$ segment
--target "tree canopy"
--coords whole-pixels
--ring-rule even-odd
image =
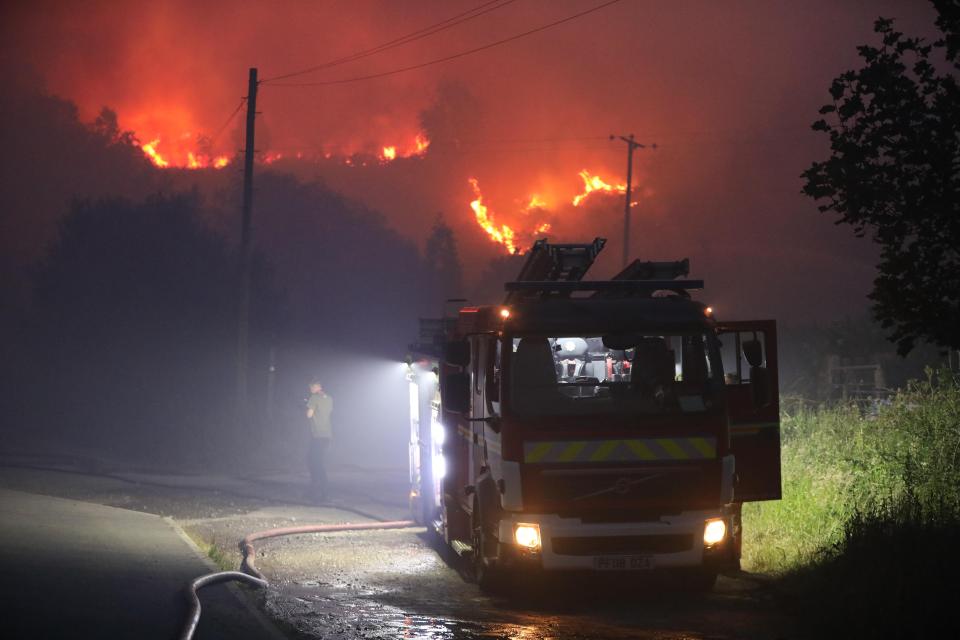
[[[944,37],[931,44],[896,31],[892,19],[877,19],[874,29],[880,41],[878,46],[864,45],[858,48],[864,67],[840,74],[829,87],[832,102],[819,109],[824,117],[813,124],[813,130],[829,133],[831,150],[829,158],[814,163],[803,174],[803,192],[821,203],[818,210],[838,215],[837,224],[850,224],[858,237],[868,236],[881,247],[878,271],[870,297],[874,314],[904,356],[921,340],[952,349],[960,348],[960,133],[960,87],[957,82],[960,21],[960,4],[955,0],[934,1],[940,16],[937,23]]]
[[[442,301],[463,296],[462,269],[459,258],[456,239],[452,230],[443,219],[442,215],[438,215],[425,244],[424,257],[428,282],[431,291]]]

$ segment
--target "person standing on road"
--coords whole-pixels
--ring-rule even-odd
[[[311,478],[311,486],[308,492],[308,497],[315,501],[321,501],[327,498],[328,483],[325,462],[326,451],[333,437],[331,417],[333,408],[333,400],[324,390],[320,381],[315,378],[310,384],[309,389],[311,394],[307,402],[306,416],[310,423],[311,439],[307,460]]]

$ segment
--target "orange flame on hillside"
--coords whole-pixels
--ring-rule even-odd
[[[587,168],[578,172],[584,183],[584,192],[573,197],[572,204],[578,207],[590,194],[595,192],[618,193],[626,193],[626,185],[622,184],[612,185],[606,182],[596,175],[591,175]]]
[[[526,211],[531,211],[535,209],[544,209],[548,207],[547,203],[536,194],[533,194],[525,208]]]
[[[423,155],[426,151],[430,144],[430,140],[423,134],[418,133],[415,137],[416,155]]]
[[[262,161],[263,163],[268,165],[283,159],[284,154],[280,152],[271,152],[264,154]]]
[[[135,126],[135,135],[150,142],[136,143],[147,158],[158,168],[182,168],[186,169],[223,168],[232,161],[229,155],[214,155],[210,148],[215,140],[207,136],[192,134],[185,123],[192,122],[190,115],[178,112],[162,111],[158,113],[147,113],[134,118],[135,122],[150,122],[139,126]],[[372,153],[368,142],[351,148],[327,149],[321,152],[267,150],[257,154],[257,161],[264,164],[271,164],[280,160],[312,158],[338,159],[348,166],[365,167],[373,154],[382,165],[403,158],[421,157],[425,155],[431,143],[425,133],[418,132],[409,137],[402,135],[403,143],[383,144],[373,147],[378,150]],[[185,131],[176,135],[170,131]]]
[[[429,139],[423,133],[417,133],[412,143],[402,148],[400,145],[386,145],[382,146],[379,156],[380,161],[385,163],[390,162],[399,158],[407,158],[424,155],[430,145]]]
[[[160,155],[156,149],[157,145],[160,143],[160,139],[156,138],[150,142],[141,145],[141,148],[145,155],[152,161],[154,165],[160,168],[165,168],[169,166],[169,162]]]
[[[523,250],[517,247],[518,235],[536,237],[551,231],[551,223],[543,222],[533,225],[529,232],[518,233],[516,229],[506,224],[497,225],[491,212],[485,204],[476,178],[469,178],[469,182],[473,190],[475,198],[470,204],[477,222],[493,241],[502,245],[511,254],[523,254]],[[545,210],[548,204],[538,196],[533,194],[526,206],[522,210],[522,214],[526,215],[535,210]]]
[[[180,161],[174,160],[172,153],[161,154],[159,147],[161,143],[161,137],[155,137],[151,142],[139,144],[141,150],[150,161],[158,168],[169,168],[176,167],[190,169],[214,168],[219,169],[229,165],[230,157],[224,155],[212,157],[203,153],[186,150]],[[180,137],[188,140],[191,134],[187,133]]]
[[[501,225],[497,227],[493,220],[492,214],[488,210],[487,206],[483,205],[483,198],[479,188],[477,179],[472,177],[468,180],[473,190],[476,197],[470,204],[474,212],[477,222],[486,232],[493,241],[503,245],[511,255],[517,253],[517,248],[514,241],[515,237],[515,233],[513,229],[506,225]]]

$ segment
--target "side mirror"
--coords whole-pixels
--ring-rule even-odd
[[[772,386],[770,373],[768,369],[761,367],[751,367],[750,372],[753,400],[755,407],[764,407],[769,405],[772,401]]]
[[[443,408],[448,411],[458,413],[468,413],[470,406],[470,379],[467,373],[458,372],[447,374],[441,389],[441,403]]]
[[[763,362],[763,355],[761,341],[754,339],[745,341],[742,344],[743,355],[751,367],[758,368],[762,366]]]
[[[468,341],[464,340],[446,342],[444,346],[444,358],[446,363],[453,366],[464,367],[470,363],[470,346]]]

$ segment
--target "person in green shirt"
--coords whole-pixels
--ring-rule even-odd
[[[306,416],[309,422],[311,433],[311,441],[307,459],[311,480],[311,486],[307,495],[314,501],[319,502],[327,499],[328,482],[325,464],[325,455],[333,436],[331,418],[333,407],[333,400],[324,390],[320,381],[315,379],[310,382],[309,390],[311,394],[307,402]]]

